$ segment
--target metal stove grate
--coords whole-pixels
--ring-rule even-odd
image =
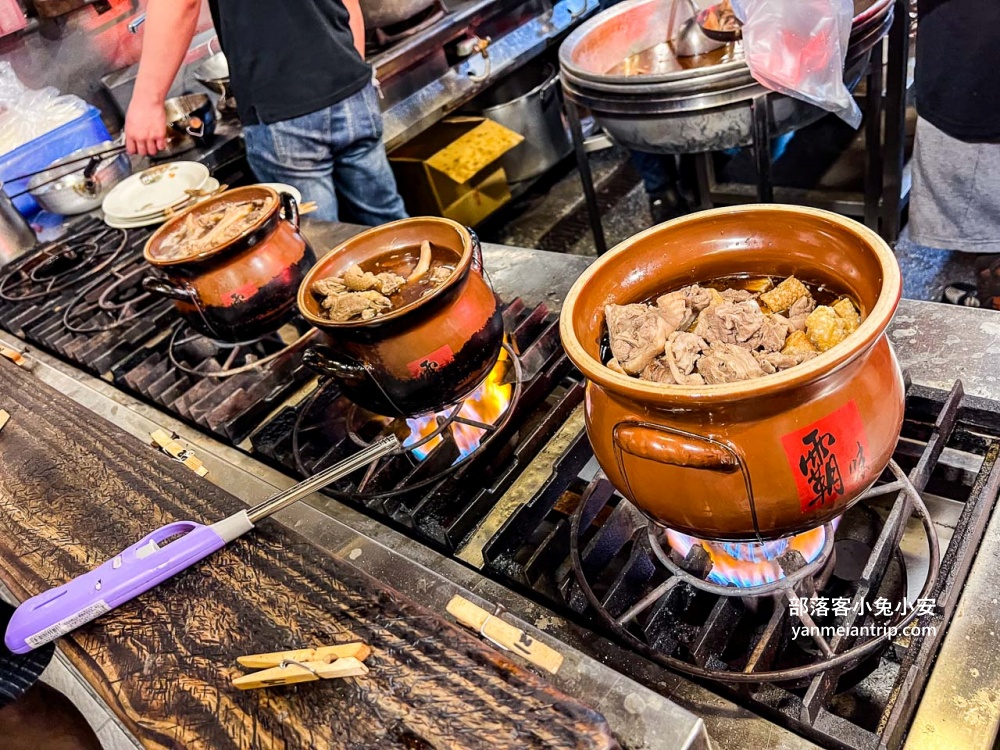
[[[789,638],[788,609],[698,591],[684,583],[673,586],[624,632],[612,624],[667,578],[646,540],[648,523],[595,469],[585,434],[579,431],[571,445],[545,467],[533,466],[550,478],[543,488],[511,501],[517,508],[483,550],[485,571],[511,586],[535,595],[587,627],[606,632],[652,659],[694,675],[737,669],[758,682],[712,681],[711,688],[814,741],[831,748],[900,747],[1000,489],[998,405],[964,396],[959,382],[949,394],[911,386],[908,390],[907,417],[895,458],[927,499],[962,506],[948,545],[929,596],[938,602],[933,612],[917,619],[921,635],[898,636],[859,667],[857,659],[825,671],[794,670],[796,645]],[[844,595],[870,602],[878,596],[900,596],[902,558],[899,544],[912,508],[903,496],[890,503],[883,497],[854,507],[839,529],[858,528],[857,515],[877,511],[879,528],[851,540],[866,539],[865,555],[854,561],[854,583]],[[863,626],[871,620],[870,612],[853,608],[834,624]],[[573,545],[579,549],[578,563],[593,584],[594,602],[574,574]],[[784,682],[762,683],[749,673],[785,667]],[[834,654],[843,653],[857,642],[835,637],[829,644]],[[611,613],[611,624],[597,614],[597,607]],[[574,538],[574,517],[581,533]]]

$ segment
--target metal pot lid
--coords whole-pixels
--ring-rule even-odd
[[[748,71],[741,49],[736,53],[735,59],[729,58],[720,63],[662,73],[632,76],[610,75],[606,73],[630,55],[650,48],[663,41],[655,36],[657,29],[668,28],[672,0],[628,0],[596,15],[577,28],[559,48],[560,69],[581,81],[585,80],[621,87],[639,85],[683,83],[684,88],[697,88],[699,78],[741,70]],[[865,33],[869,29],[878,25],[892,9],[892,0],[854,0],[855,16],[852,23],[852,36]]]
[[[52,162],[45,171],[35,175],[29,182],[27,189],[31,192],[48,192],[62,188],[72,184],[77,173],[82,173],[90,162],[79,160],[85,157],[104,152],[119,145],[111,141],[104,142],[77,150]],[[117,159],[121,154],[116,152],[101,159],[97,167],[98,170]],[[59,177],[64,178],[50,184],[43,185],[39,188],[40,183],[46,183]]]

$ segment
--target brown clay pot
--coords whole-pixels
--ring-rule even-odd
[[[229,342],[249,341],[276,330],[294,314],[297,290],[310,266],[315,262],[315,255],[299,231],[298,209],[293,196],[262,186],[249,186],[228,191],[198,204],[168,221],[147,240],[144,252],[145,260],[160,271],[159,275],[145,278],[142,286],[148,291],[174,300],[177,310],[194,329],[211,338]],[[163,239],[191,214],[200,215],[213,211],[220,203],[265,197],[272,197],[273,207],[242,235],[197,255],[173,260],[158,259],[156,251]]]
[[[323,333],[325,342],[304,352],[304,361],[315,369],[334,378],[348,398],[369,411],[388,416],[408,416],[441,409],[466,397],[481,384],[498,360],[504,334],[501,306],[483,273],[480,244],[472,232],[456,222],[444,218],[424,217],[400,220],[365,231],[333,249],[308,273],[297,294],[300,313]],[[426,297],[371,320],[335,323],[320,315],[320,303],[310,289],[314,281],[341,274],[348,268],[396,247],[418,247],[423,240],[454,250],[459,259],[452,277]]]
[[[904,405],[903,377],[885,332],[902,293],[899,268],[889,247],[867,227],[829,212],[791,206],[760,205],[707,211],[676,219],[634,236],[597,260],[574,284],[562,309],[561,334],[567,353],[588,379],[585,402],[587,431],[597,459],[612,484],[656,523],[703,539],[737,541],[773,539],[814,528],[843,513],[872,485],[890,460],[901,429]],[[601,340],[606,331],[604,305],[640,302],[680,286],[739,273],[755,275],[791,275],[849,294],[860,306],[865,321],[846,341],[810,361],[780,373],[740,383],[692,387],[670,386],[634,379],[605,368],[600,359]]]

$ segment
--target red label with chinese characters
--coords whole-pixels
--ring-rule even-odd
[[[422,374],[431,372],[450,363],[454,358],[452,349],[449,345],[445,344],[438,349],[413,362],[408,363],[408,369],[413,377],[418,377]]]
[[[797,431],[784,435],[781,439],[797,487],[803,513],[816,511],[866,484],[868,473],[869,447],[863,423],[856,402],[852,400],[843,406],[819,420]]]

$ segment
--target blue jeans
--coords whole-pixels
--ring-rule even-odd
[[[248,162],[259,180],[267,182],[282,182],[296,187],[303,194],[303,201],[317,202],[316,218],[329,221],[350,220],[372,226],[407,217],[382,141],[382,120],[375,88],[370,84],[359,92],[327,108],[292,119],[269,124],[245,125],[244,130]]]

